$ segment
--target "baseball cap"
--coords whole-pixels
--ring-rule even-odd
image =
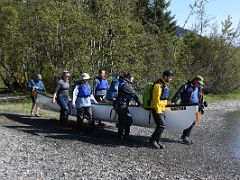
[[[165,76],[169,77],[170,76],[174,76],[174,73],[173,72],[169,70],[165,70],[163,73],[163,78]]]
[[[196,80],[201,84],[199,85],[204,85],[204,81],[203,83],[204,80],[202,76],[198,75],[193,79]]]

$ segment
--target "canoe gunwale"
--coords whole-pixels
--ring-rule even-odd
[[[190,106],[198,106],[198,103],[190,103],[188,104],[169,104],[165,107],[175,107]],[[51,98],[54,96],[51,94],[39,91],[37,91],[37,93],[47,97]],[[112,106],[112,104],[106,103],[97,103],[98,105],[111,106]],[[130,107],[138,107],[140,106],[134,105],[130,105]]]

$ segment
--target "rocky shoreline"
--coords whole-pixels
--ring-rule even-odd
[[[116,129],[114,124],[107,124],[108,126],[104,128],[97,128],[95,133],[79,132],[74,130],[68,131],[62,130],[56,127],[56,121],[51,119],[37,118],[30,117],[26,115],[14,114],[3,112],[0,113],[0,156],[0,178],[3,179],[236,179],[240,179],[240,162],[228,150],[224,141],[225,117],[226,113],[232,112],[240,109],[240,100],[226,100],[212,104],[206,110],[205,114],[202,118],[202,124],[194,130],[193,137],[195,143],[192,145],[185,145],[181,143],[180,138],[181,132],[166,131],[163,136],[163,140],[166,147],[164,150],[155,150],[148,147],[147,141],[153,130],[148,128],[132,127],[131,130],[132,137],[130,142],[119,143],[115,137]]]

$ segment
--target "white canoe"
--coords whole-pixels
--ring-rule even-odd
[[[175,130],[182,130],[187,128],[195,121],[196,117],[196,113],[198,109],[198,105],[194,104],[192,105],[172,105],[168,107],[167,108],[165,112],[166,120],[165,118],[166,124],[166,129]],[[145,110],[141,107],[135,106],[130,106],[129,109],[132,116],[133,121],[133,125],[144,127],[154,128],[155,126],[154,120],[151,114],[151,117],[150,115],[150,111]],[[117,117],[116,113],[111,104],[102,103],[100,104],[92,104],[93,116],[94,119],[99,120],[110,122],[117,122]],[[53,104],[51,101],[51,95],[44,94],[38,93],[36,102],[38,106],[44,109],[59,112],[60,108],[58,104],[56,103]],[[71,110],[70,115],[75,116],[77,115],[76,110],[75,108],[71,107],[70,108]]]

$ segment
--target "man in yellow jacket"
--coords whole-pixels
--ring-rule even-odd
[[[164,114],[165,108],[167,104],[167,99],[169,98],[170,90],[168,86],[168,84],[172,81],[173,75],[172,71],[167,70],[163,72],[163,77],[155,82],[154,86],[153,87],[151,105],[152,113],[156,126],[155,130],[150,139],[149,142],[151,146],[157,149],[162,149],[165,147],[160,143],[161,136],[165,128],[165,116]]]

